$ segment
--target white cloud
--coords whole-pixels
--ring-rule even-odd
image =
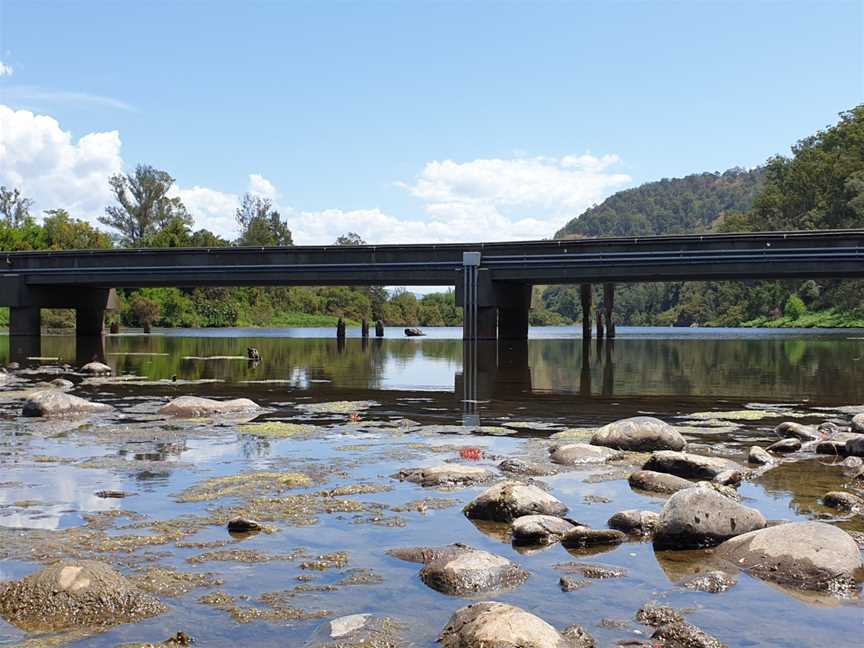
[[[259,174],[249,174],[249,192],[254,195],[257,196],[270,199],[275,201],[278,197],[278,193],[275,186],[270,181]]]
[[[63,130],[54,118],[22,110],[16,111],[0,104],[0,184],[20,188],[23,194],[33,199],[37,213],[47,209],[62,207],[74,214],[94,222],[111,200],[107,178],[123,169],[123,162],[120,154],[121,140],[117,131],[89,133],[74,142],[70,132]]]
[[[10,65],[2,63],[4,62],[0,60],[0,77],[10,77],[14,74],[14,69]]]
[[[130,111],[135,111],[134,107],[128,103],[119,99],[91,93],[53,90],[48,90],[31,85],[4,86],[3,95],[4,100],[21,108],[28,108],[68,104],[101,107]]]

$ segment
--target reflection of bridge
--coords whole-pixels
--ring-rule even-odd
[[[320,247],[129,250],[7,253],[0,283],[0,305],[10,306],[10,332],[14,343],[33,348],[24,338],[39,339],[40,308],[75,308],[78,336],[101,335],[105,310],[111,307],[111,288],[119,287],[175,286],[376,285],[454,285],[458,304],[468,307],[478,338],[526,339],[531,292],[533,284],[582,283],[583,312],[590,313],[592,283],[606,284],[607,324],[611,322],[612,285],[618,282],[761,279],[864,276],[864,230],[684,236],[501,243]],[[583,321],[583,330],[590,334],[589,321]]]

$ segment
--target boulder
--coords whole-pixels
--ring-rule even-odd
[[[607,523],[609,527],[627,534],[645,536],[652,535],[656,527],[659,517],[656,512],[647,511],[643,511],[636,509],[632,509],[618,512],[609,518]]]
[[[432,487],[466,485],[488,482],[493,476],[491,472],[481,467],[458,464],[442,464],[436,466],[406,469],[400,471],[391,477],[403,481],[409,481],[425,487]]]
[[[762,579],[801,589],[837,592],[854,591],[857,587],[854,576],[856,571],[862,567],[860,550],[854,539],[846,532],[834,526],[820,522],[799,522],[779,525],[747,533],[728,540],[715,549],[715,555]]]
[[[43,417],[95,413],[111,411],[114,409],[110,405],[99,403],[94,403],[54,388],[50,388],[34,392],[27,397],[22,406],[22,415],[30,417]]]
[[[555,467],[533,462],[529,462],[515,458],[509,458],[500,462],[498,465],[499,470],[513,474],[529,476],[545,476],[557,473],[557,471]]]
[[[591,444],[628,451],[647,452],[659,450],[670,450],[681,451],[686,445],[686,441],[676,429],[659,419],[647,416],[639,416],[616,421],[600,428],[591,438]]]
[[[357,613],[335,618],[323,623],[318,627],[310,640],[305,644],[306,648],[333,648],[337,646],[351,647],[370,646],[393,646],[402,644],[399,635],[399,624],[394,619],[369,613]]]
[[[565,548],[581,548],[602,545],[613,545],[620,544],[626,540],[627,536],[620,531],[612,529],[596,529],[581,525],[575,527],[562,537],[561,542]]]
[[[512,542],[516,545],[549,545],[560,541],[562,537],[577,525],[570,520],[560,517],[545,515],[527,515],[515,519],[511,526]]]
[[[726,470],[716,475],[711,481],[715,484],[736,488],[740,485],[744,478],[744,474],[739,470]]]
[[[780,454],[793,453],[801,450],[802,444],[798,438],[788,438],[782,439],[768,446],[767,451]]]
[[[463,508],[463,512],[468,518],[504,522],[510,522],[519,517],[527,515],[548,515],[562,517],[567,513],[568,508],[556,498],[534,485],[513,481],[506,481],[494,485],[485,491]]]
[[[237,414],[249,412],[261,409],[259,405],[249,399],[243,398],[221,401],[206,398],[191,396],[182,396],[174,399],[159,409],[159,413],[163,415],[192,418],[202,416],[228,414]]]
[[[712,489],[701,487],[695,487],[673,494],[667,501],[660,513],[654,539],[655,546],[659,548],[692,548],[713,546],[735,536],[765,527],[767,523],[763,516],[758,510],[747,507],[724,496]]]
[[[864,434],[864,413],[861,413],[854,415],[851,421],[851,430],[853,433]]]
[[[49,385],[56,388],[65,390],[66,389],[70,389],[74,387],[74,383],[66,379],[60,378],[55,378],[49,382]]]
[[[686,589],[710,593],[720,593],[728,590],[737,583],[736,579],[731,575],[719,570],[712,570],[686,579],[679,584]]]
[[[864,457],[864,434],[862,434],[857,436],[857,438],[847,440],[845,444],[845,448],[844,452],[846,456],[855,456]]]
[[[627,479],[632,489],[661,494],[671,494],[694,486],[694,483],[686,479],[670,474],[646,470],[632,472]]]
[[[576,465],[598,463],[602,463],[621,456],[621,452],[605,447],[581,443],[565,444],[551,448],[551,461],[558,464],[567,465]]]
[[[454,613],[437,640],[445,648],[577,648],[575,640],[564,636],[552,626],[538,617],[518,607],[493,601],[472,604],[461,608]]]
[[[818,429],[795,422],[784,422],[775,427],[775,433],[784,438],[795,438],[802,442],[818,440],[822,437]]]
[[[468,547],[464,547],[449,554],[445,554],[427,563],[420,571],[420,578],[429,587],[445,594],[461,596],[505,590],[518,586],[528,578],[528,572],[508,559],[492,553]]]
[[[20,580],[0,583],[0,615],[9,623],[29,632],[51,632],[69,628],[94,628],[139,621],[162,613],[166,608],[155,598],[136,589],[126,578],[104,563],[87,560],[58,562]]]
[[[727,644],[725,644],[718,639],[706,633],[699,628],[688,623],[681,621],[660,626],[652,635],[652,640],[660,640],[659,644],[652,642],[652,646],[658,645],[673,648],[727,648]]]
[[[846,452],[846,441],[858,439],[861,435],[849,432],[839,432],[817,443],[815,449],[816,453],[841,456],[845,456]]]
[[[748,462],[757,465],[769,465],[775,462],[775,459],[764,449],[758,446],[752,446],[749,451],[748,456]]]
[[[708,457],[684,452],[666,451],[658,451],[653,453],[642,469],[671,474],[686,478],[711,480],[719,474],[728,470],[744,471],[743,467],[734,461],[719,457]]]
[[[231,533],[251,533],[260,531],[264,528],[260,523],[252,519],[238,517],[230,520],[227,524],[227,530]]]
[[[112,373],[111,367],[101,362],[93,361],[82,366],[78,372],[91,375],[108,375]]]
[[[864,509],[864,499],[851,493],[837,491],[833,491],[825,494],[822,499],[822,504],[828,507],[844,511],[855,512]]]

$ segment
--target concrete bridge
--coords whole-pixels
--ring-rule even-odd
[[[0,305],[10,307],[10,334],[13,346],[22,340],[28,349],[38,348],[41,308],[75,308],[78,337],[102,336],[105,310],[112,307],[112,288],[153,287],[339,285],[450,285],[456,288],[457,303],[466,308],[466,337],[482,339],[527,339],[531,289],[534,284],[581,284],[583,311],[590,312],[592,283],[604,283],[607,326],[611,332],[614,283],[695,280],[734,280],[831,277],[864,277],[864,230],[837,230],[833,231],[731,234],[537,241],[502,243],[252,248],[153,249],[0,253]],[[583,333],[590,336],[590,320],[583,321]]]

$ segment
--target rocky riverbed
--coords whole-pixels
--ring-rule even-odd
[[[52,646],[245,645],[319,647],[571,648],[587,646],[857,646],[864,610],[860,596],[864,529],[864,406],[824,407],[801,403],[725,403],[700,411],[673,404],[655,413],[609,404],[594,412],[498,411],[473,428],[462,425],[458,413],[423,395],[357,400],[320,400],[290,388],[258,390],[191,380],[178,384],[110,374],[107,367],[43,366],[35,370],[10,367],[0,392],[0,645]]]

